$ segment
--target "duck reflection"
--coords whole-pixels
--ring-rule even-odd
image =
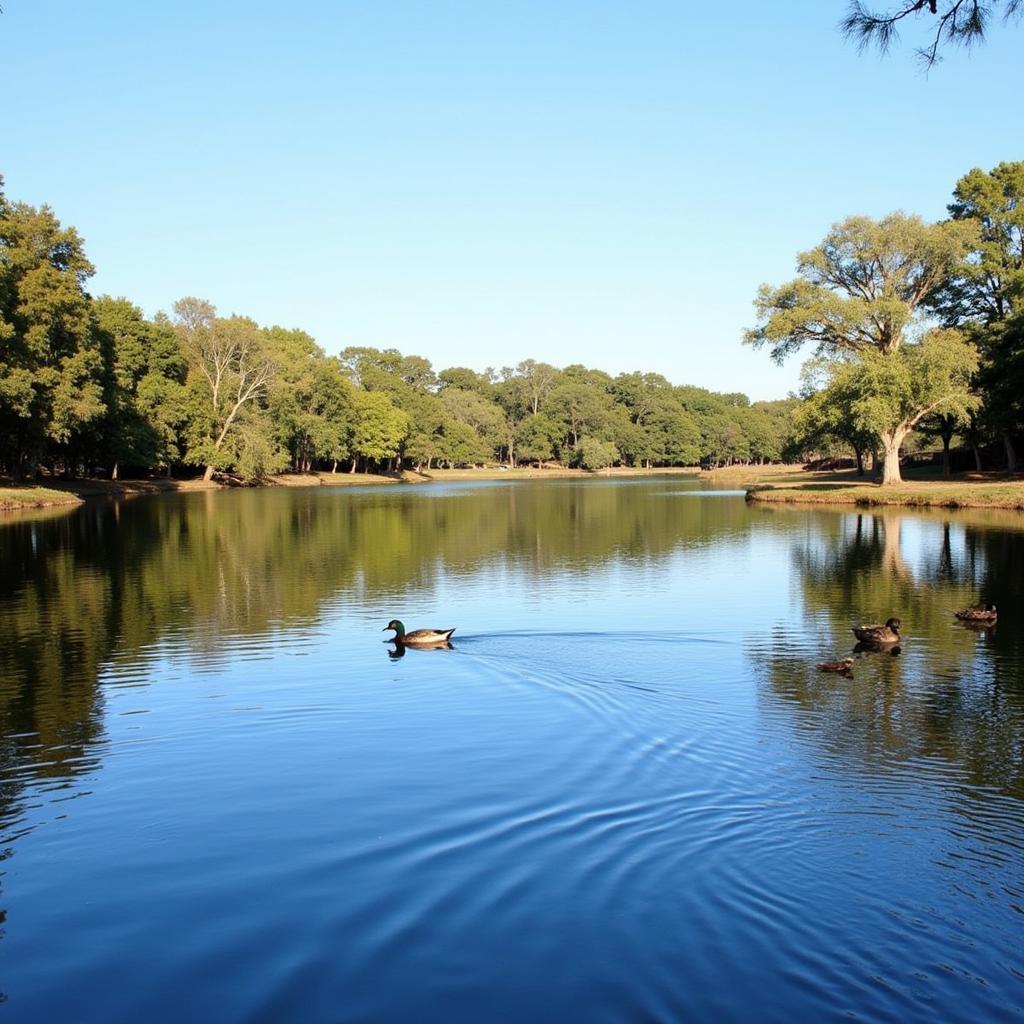
[[[389,647],[388,654],[389,659],[393,660],[397,660],[405,656],[407,649],[411,649],[418,652],[427,652],[441,650],[455,650],[455,645],[449,642],[441,644],[436,644],[426,647],[419,647],[412,645],[408,646],[404,644],[387,641]]]

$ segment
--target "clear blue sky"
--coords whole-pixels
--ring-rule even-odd
[[[310,331],[329,353],[348,345],[392,346],[430,358],[435,365],[502,366],[530,357],[607,369],[659,371],[674,381],[773,398],[796,386],[798,363],[780,369],[739,343],[758,283],[791,278],[795,253],[818,242],[831,223],[855,212],[877,216],[898,208],[940,218],[955,180],[967,169],[1023,157],[1019,70],[1024,28],[996,29],[990,43],[970,56],[954,54],[926,77],[906,47],[884,59],[846,46],[835,29],[846,0],[708,3],[673,0],[206,0],[3,0],[0,165],[9,198],[48,204],[81,232],[98,271],[90,290],[128,296],[151,314],[188,293],[211,299],[219,309]]]

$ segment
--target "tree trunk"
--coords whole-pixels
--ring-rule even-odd
[[[331,472],[334,476],[337,471],[338,460],[334,458]]]
[[[950,453],[951,435],[943,433],[941,438],[943,443],[943,476],[947,478],[951,476],[951,460]]]
[[[862,477],[865,475],[865,471],[863,455],[863,450],[858,447],[854,447],[857,467],[857,474]]]
[[[980,473],[983,467],[980,449],[977,444],[973,444],[972,449],[974,457],[976,469]]]
[[[115,462],[112,471],[111,476],[111,480],[118,480],[118,464],[119,463]]]
[[[356,471],[357,459],[358,457],[355,455],[353,455],[352,460],[352,466],[349,472],[353,475]]]
[[[209,482],[212,478],[215,471],[213,465],[207,465],[203,477],[204,481]]]
[[[901,483],[902,479],[900,471],[899,448],[906,435],[906,430],[898,429],[891,433],[885,433],[881,435],[884,451],[884,456],[881,485],[886,486]]]
[[[1011,436],[1007,431],[1002,434],[1007,460],[1007,472],[1012,474],[1017,472],[1017,464],[1016,455]]]

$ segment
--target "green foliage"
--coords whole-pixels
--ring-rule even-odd
[[[952,275],[979,238],[977,224],[963,219],[928,225],[918,217],[895,213],[878,222],[856,216],[834,226],[822,244],[798,257],[799,279],[777,288],[762,286],[755,304],[761,323],[746,333],[746,342],[758,348],[768,344],[777,362],[811,342],[819,359],[832,359],[831,388],[822,401],[849,400],[845,416],[856,432],[877,436],[885,451],[884,483],[899,481],[899,446],[921,417],[937,411],[952,411],[970,404],[970,377],[978,365],[977,354],[956,331],[937,332],[912,345],[906,344],[912,326],[920,330],[925,301]]]
[[[127,300],[104,296],[92,302],[93,326],[107,361],[105,405],[107,414],[101,430],[104,457],[109,463],[145,467],[169,467],[180,458],[176,436],[186,417],[183,383],[187,372],[187,364],[171,325],[164,319],[152,321],[146,319],[141,310]]]
[[[874,349],[887,354],[898,349],[920,306],[966,256],[977,238],[976,226],[966,220],[928,224],[919,217],[895,212],[877,222],[865,217],[852,217],[833,227],[820,246],[798,255],[798,278],[777,288],[763,284],[755,302],[760,324],[745,333],[745,342],[757,348],[769,345],[773,360],[780,362],[809,343],[816,346],[816,355],[835,356]]]
[[[516,450],[521,461],[545,462],[555,458],[555,449],[560,432],[560,425],[543,414],[538,414],[522,421],[517,427],[515,436]]]
[[[582,468],[593,471],[609,467],[618,460],[619,454],[614,444],[594,437],[582,437],[576,450],[577,462]]]
[[[127,299],[88,297],[83,286],[91,270],[74,230],[62,228],[49,210],[11,204],[0,199],[0,472],[28,468],[41,458],[58,472],[97,466],[113,472],[199,467],[256,481],[286,466],[298,471],[338,467],[472,465],[494,460],[607,464],[606,460],[653,467],[779,458],[790,432],[785,403],[750,403],[746,396],[675,386],[659,374],[631,373],[617,377],[576,363],[563,369],[530,358],[500,371],[451,367],[435,374],[429,360],[391,348],[351,347],[330,358],[305,331],[259,325],[244,316],[220,317],[210,301],[188,296],[175,303],[172,320],[160,313],[149,319]]]
[[[91,326],[90,300],[83,286],[94,269],[86,258],[81,240],[73,228],[63,228],[48,206],[37,209],[23,203],[10,203],[4,195],[0,178],[0,459],[17,472],[29,471],[46,452],[61,451],[75,462],[92,442],[89,432],[106,411],[102,383],[104,359]]]
[[[353,443],[355,451],[365,458],[381,461],[392,458],[398,454],[399,448],[409,430],[409,417],[401,410],[396,408],[387,395],[377,392],[357,392],[355,403],[355,425]]]
[[[236,452],[233,459],[234,466],[239,476],[248,483],[258,484],[264,481],[270,476],[286,468],[289,461],[288,453],[274,441],[273,437],[257,423],[245,423],[238,432]]]

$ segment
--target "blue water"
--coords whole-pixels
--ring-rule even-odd
[[[194,494],[90,505],[66,516],[0,523],[0,793],[3,1016],[16,1021],[569,1021],[1015,1020],[1024,1015],[1024,653],[1021,637],[1024,533],[1017,518],[763,508],[675,477],[654,480],[520,483]],[[852,650],[851,624],[901,616],[906,634],[900,651],[857,654],[852,679],[816,672],[817,662]],[[409,650],[399,659],[380,630],[392,616],[416,626],[457,627],[453,650]],[[949,611],[982,600],[1000,605],[996,631],[958,627]]]

